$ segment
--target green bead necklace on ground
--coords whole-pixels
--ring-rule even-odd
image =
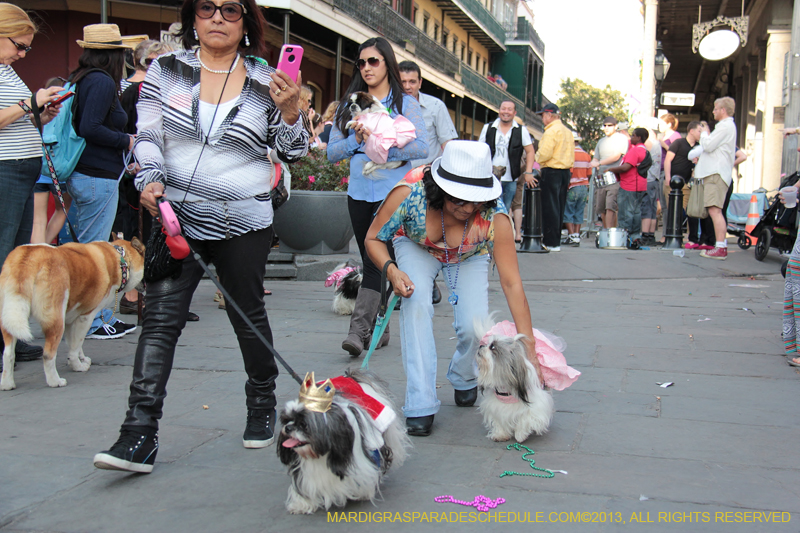
[[[544,478],[553,478],[556,474],[551,470],[542,468],[535,466],[535,460],[525,458],[529,455],[534,456],[535,452],[526,446],[518,443],[507,445],[507,450],[514,449],[521,451],[521,447],[528,451],[522,454],[522,460],[529,462],[532,469],[542,472],[545,474],[531,473],[522,473],[510,471],[504,471],[499,477],[511,476],[515,475],[524,476],[530,476]]]

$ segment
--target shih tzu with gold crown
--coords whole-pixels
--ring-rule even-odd
[[[287,403],[280,416],[282,428],[279,436],[277,450],[281,462],[287,466],[291,481],[286,502],[287,511],[294,514],[310,514],[321,508],[329,509],[332,505],[344,506],[348,500],[375,500],[380,493],[379,486],[383,477],[390,469],[402,466],[411,445],[403,424],[383,384],[369,372],[348,371],[345,375],[316,384],[313,373],[307,374],[300,389],[299,399]]]
[[[554,404],[552,396],[544,387],[527,355],[527,349],[522,340],[525,336],[508,329],[503,330],[499,324],[486,332],[486,327],[479,327],[480,346],[476,357],[478,369],[478,384],[483,396],[478,410],[483,414],[484,424],[489,431],[487,437],[495,441],[506,441],[513,438],[522,443],[533,433],[540,435],[548,431],[554,412]]]

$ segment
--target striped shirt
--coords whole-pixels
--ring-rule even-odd
[[[136,187],[141,191],[151,182],[163,183],[184,230],[189,237],[200,240],[217,240],[231,238],[272,225],[273,212],[269,193],[273,179],[273,167],[267,156],[273,147],[282,161],[293,162],[307,153],[309,136],[300,119],[292,126],[287,125],[269,94],[272,68],[245,57],[246,80],[235,105],[212,133],[206,146],[199,120],[200,64],[194,52],[183,50],[162,56],[152,62],[142,86],[137,106],[138,120],[138,135],[135,146],[135,153],[142,168],[136,179]]]
[[[10,160],[36,158],[42,158],[41,138],[35,127],[26,114],[0,130],[0,160]],[[16,107],[19,101],[30,98],[32,93],[10,65],[0,65],[0,109]]]
[[[570,188],[583,185],[588,185],[588,180],[591,175],[591,169],[590,164],[591,160],[591,156],[583,150],[580,146],[576,144],[574,150],[574,163],[571,172],[571,177],[569,187]]]

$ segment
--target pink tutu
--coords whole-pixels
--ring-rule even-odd
[[[376,112],[363,115],[356,120],[372,131],[365,144],[364,152],[373,162],[381,164],[387,162],[389,149],[393,147],[403,148],[412,140],[416,138],[416,132],[414,124],[400,114],[393,120],[387,112]]]
[[[551,333],[534,329],[533,330],[536,343],[535,352],[540,365],[545,385],[556,390],[563,390],[575,382],[582,373],[567,365],[566,360],[562,353],[566,347],[565,340]],[[481,340],[482,345],[488,343],[488,339],[494,335],[512,337],[517,335],[515,324],[509,321],[504,321],[496,324],[487,332]]]

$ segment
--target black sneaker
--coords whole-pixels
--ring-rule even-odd
[[[124,428],[120,432],[120,436],[116,443],[108,450],[96,454],[93,461],[96,468],[108,470],[116,470],[140,473],[148,473],[152,471],[158,448],[158,434],[156,430],[146,428],[142,431]]]
[[[264,448],[270,445],[274,440],[274,427],[276,416],[276,409],[250,409],[248,413],[246,428],[243,437],[243,444],[245,448],[253,449]]]
[[[137,327],[135,324],[128,324],[117,320],[113,323],[103,324],[86,337],[88,339],[96,339],[103,340],[120,338],[130,332],[134,331]]]

